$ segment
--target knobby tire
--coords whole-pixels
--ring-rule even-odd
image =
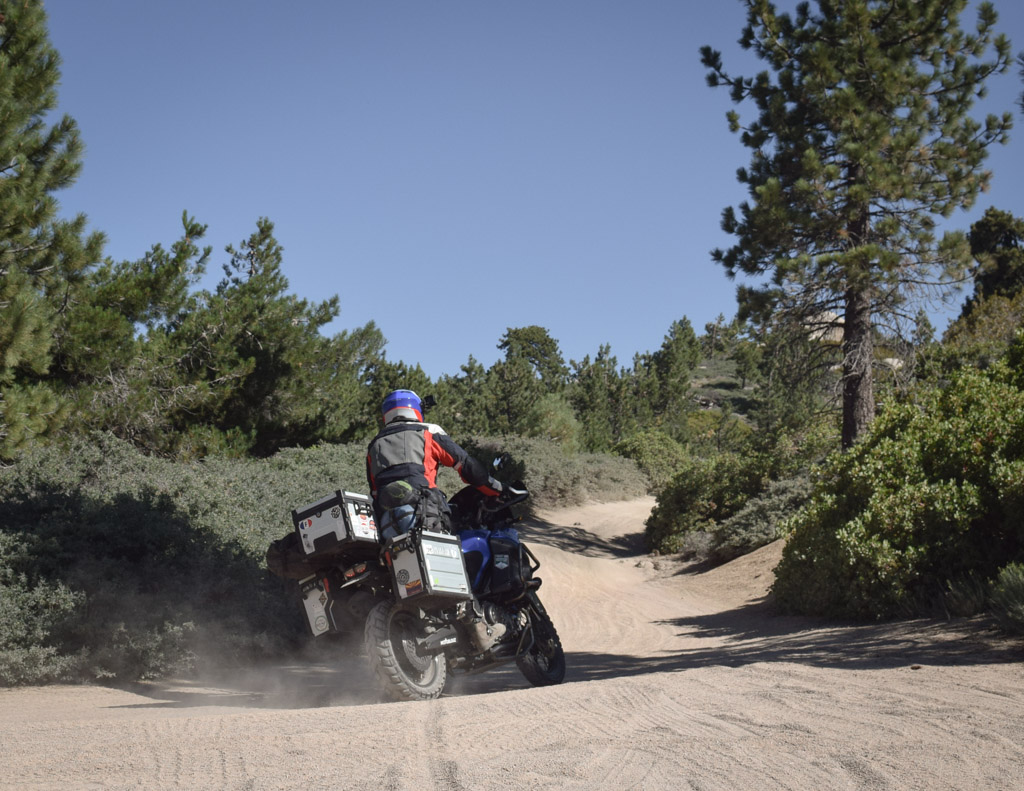
[[[439,697],[443,692],[447,678],[447,665],[443,654],[427,657],[416,656],[409,638],[416,632],[416,619],[412,614],[389,601],[381,601],[374,605],[367,617],[364,635],[368,658],[374,673],[387,696],[396,701],[415,700],[426,700]]]
[[[528,651],[516,658],[516,665],[525,678],[534,686],[547,686],[559,684],[564,680],[566,665],[564,652],[555,628],[548,614],[539,603],[534,607],[530,607],[534,641]]]

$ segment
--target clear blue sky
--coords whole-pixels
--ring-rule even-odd
[[[471,354],[487,366],[499,356],[496,343],[507,328],[537,324],[548,328],[567,358],[580,359],[607,342],[621,364],[658,347],[672,322],[686,315],[698,332],[719,314],[735,315],[735,286],[710,259],[709,250],[732,243],[719,227],[721,210],[745,198],[734,172],[749,163],[749,153],[726,128],[727,92],[706,87],[697,49],[706,43],[722,51],[727,70],[749,75],[762,66],[736,45],[745,17],[740,2],[682,0],[434,0],[307,0],[291,3],[256,0],[47,0],[51,38],[63,58],[60,109],[77,119],[87,148],[78,184],[59,195],[64,215],[87,213],[91,228],[108,234],[107,254],[116,260],[138,259],[156,242],[168,246],[177,238],[183,209],[207,225],[213,253],[204,286],[213,288],[227,258],[222,249],[249,236],[261,215],[274,222],[291,291],[312,301],[338,294],[343,308],[330,333],[376,321],[386,337],[388,359],[419,363],[430,376],[456,372]],[[1013,111],[1020,133],[988,157],[994,184],[970,212],[953,217],[951,227],[966,229],[990,204],[1023,217],[1024,121],[1014,101],[1024,88],[1015,69],[992,81],[985,109]],[[1024,3],[996,0],[1001,28],[1017,52],[1024,50]]]

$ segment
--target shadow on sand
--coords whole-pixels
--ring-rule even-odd
[[[624,558],[636,556],[644,552],[644,538],[642,533],[638,532],[609,539],[602,538],[584,529],[580,525],[568,526],[552,523],[536,517],[532,517],[515,525],[521,536],[528,544],[533,543],[549,546],[565,551],[587,557],[605,557]]]
[[[694,641],[697,647],[652,658],[583,653],[571,654],[572,680],[593,680],[686,670],[708,666],[736,667],[756,663],[790,663],[838,669],[863,670],[919,665],[957,666],[1019,662],[1024,658],[1024,645],[1003,638],[984,617],[953,622],[925,619],[868,624],[844,624],[822,619],[773,615],[766,600],[723,612],[661,621],[679,628],[679,634]]]

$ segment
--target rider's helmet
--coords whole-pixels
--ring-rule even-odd
[[[416,421],[423,421],[421,398],[412,390],[397,390],[387,394],[382,403],[382,410],[384,425],[388,424],[397,418],[404,418]]]

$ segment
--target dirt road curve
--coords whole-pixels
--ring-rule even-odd
[[[931,623],[846,627],[772,616],[763,601],[779,549],[772,546],[711,572],[655,562],[637,552],[637,538],[650,501],[549,512],[526,530],[543,565],[543,598],[567,647],[567,682],[556,688],[531,689],[513,668],[474,677],[436,702],[381,704],[358,657],[332,664],[324,651],[291,666],[189,683],[156,685],[130,692],[101,686],[0,690],[0,789],[374,789],[420,791],[539,788],[548,789],[983,789],[1024,789],[1024,650],[970,624]]]

